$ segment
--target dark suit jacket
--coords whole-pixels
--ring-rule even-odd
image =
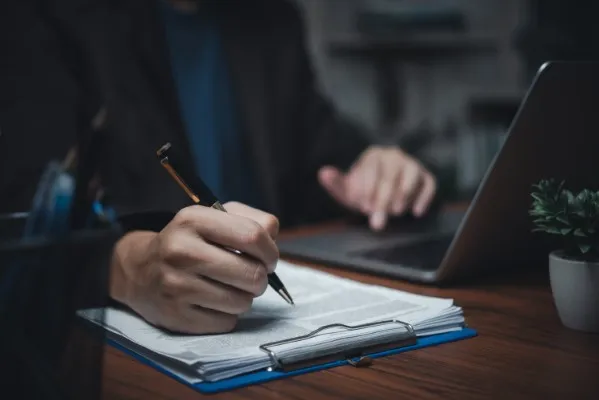
[[[166,55],[165,42],[154,3],[146,0],[43,0],[28,22],[49,31],[33,34],[29,48],[24,49],[16,42],[12,43],[14,53],[20,53],[12,72],[16,77],[7,91],[27,93],[16,104],[2,105],[0,127],[4,126],[2,149],[8,143],[13,150],[0,163],[2,193],[19,192],[18,201],[1,200],[5,209],[23,207],[30,195],[35,176],[49,157],[62,156],[76,135],[86,135],[93,130],[95,154],[99,156],[100,175],[119,213],[160,210],[175,211],[191,203],[183,192],[162,169],[155,156],[156,149],[169,140],[181,153],[181,162],[191,169],[192,163]],[[333,108],[319,92],[305,44],[303,23],[299,10],[288,0],[227,0],[213,1],[222,25],[225,46],[241,111],[246,144],[260,177],[260,189],[267,200],[267,210],[277,215],[284,226],[336,217],[342,212],[317,183],[317,169],[327,163],[347,168],[368,145],[366,137],[338,117]],[[24,65],[36,68],[23,77],[22,70]],[[6,91],[6,79],[4,75],[0,92]],[[35,171],[15,179],[33,166]],[[12,27],[25,33],[26,28]]]
[[[23,211],[30,207],[33,191],[43,169],[50,159],[64,156],[68,147],[73,145],[77,128],[77,86],[59,56],[56,35],[40,12],[40,6],[32,0],[0,3],[0,148],[2,152],[0,159],[0,212]]]

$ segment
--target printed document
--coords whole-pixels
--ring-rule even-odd
[[[308,335],[321,328],[319,332],[302,340],[272,347],[280,357],[301,359],[308,351],[312,354],[326,353],[342,346],[359,346],[405,335],[408,331],[405,325],[392,322],[398,320],[411,325],[419,337],[462,329],[464,322],[462,310],[449,299],[421,296],[383,287],[364,284],[312,269],[279,261],[276,271],[296,302],[295,306],[288,305],[270,288],[260,297],[255,299],[252,309],[241,317],[234,332],[215,335],[178,335],[164,331],[149,324],[134,313],[114,308],[106,308],[103,320],[94,318],[103,314],[93,310],[84,310],[81,315],[95,323],[103,325],[112,340],[150,360],[189,383],[220,380],[250,372],[273,367],[273,362],[266,351],[261,349],[262,345]],[[354,326],[372,323],[373,326],[350,330],[341,325]]]

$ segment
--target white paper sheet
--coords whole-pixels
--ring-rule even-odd
[[[115,339],[126,338],[125,343],[134,343],[154,354],[154,361],[160,362],[165,357],[188,365],[197,372],[197,377],[188,371],[180,377],[189,381],[198,381],[202,379],[218,380],[259,369],[263,369],[270,365],[269,356],[258,347],[263,344],[305,335],[325,325],[334,324],[356,325],[393,319],[398,319],[413,325],[419,335],[438,333],[459,329],[463,321],[463,315],[460,308],[453,305],[453,300],[416,295],[382,287],[364,284],[311,269],[280,261],[276,271],[296,302],[295,306],[288,305],[271,289],[255,301],[251,310],[241,317],[235,331],[225,334],[196,336],[171,334],[154,327],[135,315],[126,311],[111,308],[106,310],[104,324]],[[353,344],[358,346],[377,337],[389,334],[389,325],[366,330],[348,331],[340,330],[325,330],[310,340],[310,351],[323,350],[335,346]],[[300,342],[280,348],[287,356],[299,356],[305,349],[305,344]],[[85,316],[93,321],[93,310],[86,310]],[[398,336],[406,329],[395,326]]]

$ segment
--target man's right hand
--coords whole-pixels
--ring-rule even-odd
[[[181,210],[160,233],[140,231],[130,232],[120,240],[116,247],[111,270],[111,297],[128,306],[149,322],[157,326],[178,332],[195,334],[228,332],[235,327],[238,315],[249,310],[254,298],[263,294],[267,287],[267,274],[274,271],[278,257],[278,250],[274,240],[278,230],[278,222],[275,217],[239,203],[229,203],[225,205],[228,213],[201,206],[192,206]],[[236,254],[221,247],[233,248],[241,251],[244,255]]]

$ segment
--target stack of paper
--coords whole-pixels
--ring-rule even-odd
[[[235,331],[226,334],[193,336],[172,334],[153,327],[135,314],[116,309],[107,309],[104,321],[94,318],[96,310],[86,310],[81,315],[103,326],[108,330],[110,338],[132,351],[150,360],[188,382],[217,381],[250,372],[265,369],[273,366],[268,353],[259,347],[264,344],[303,336],[332,324],[342,324],[352,326],[395,319],[411,324],[418,337],[463,329],[464,318],[461,308],[453,304],[453,300],[415,295],[387,288],[364,284],[311,269],[297,266],[280,261],[276,272],[285,283],[296,303],[295,307],[288,305],[271,289],[255,301],[252,310],[241,317]],[[306,339],[276,346],[276,356],[289,360],[333,352],[339,349],[360,347],[407,335],[407,329],[399,323],[382,323],[359,329],[350,330],[339,327],[325,329]]]

